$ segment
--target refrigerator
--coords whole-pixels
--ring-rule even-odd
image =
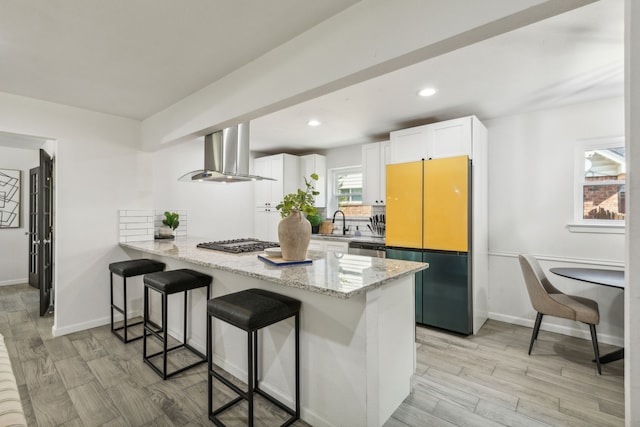
[[[386,258],[420,261],[429,263],[429,268],[416,274],[416,322],[463,334],[471,334],[473,330],[470,248],[471,244],[471,162],[467,156],[453,157],[387,165],[386,212]]]

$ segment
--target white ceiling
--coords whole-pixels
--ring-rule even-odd
[[[265,1],[201,0],[0,0],[0,91],[142,120],[171,105],[354,4],[359,0],[271,0]]]
[[[209,84],[357,2],[353,0],[302,1],[298,0],[241,1],[231,0],[109,0],[0,0],[0,91],[142,120]],[[573,11],[321,97],[252,121],[251,142],[253,151],[307,151],[385,139],[389,131],[424,123],[473,114],[482,120],[537,109],[623,94],[623,1],[603,0]],[[435,86],[440,91],[432,98],[418,98],[415,93],[424,86]],[[305,122],[313,116],[324,124],[312,129]]]
[[[474,114],[482,120],[539,109],[614,96],[622,96],[624,91],[624,2],[616,0],[602,0],[581,8],[391,73],[254,120],[251,126],[252,150],[276,151],[296,148],[301,151],[388,139],[389,131]],[[430,98],[417,97],[417,91],[429,86],[438,88],[437,94]],[[311,128],[305,124],[312,117],[324,122],[322,126]]]

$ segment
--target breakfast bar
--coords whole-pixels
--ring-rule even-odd
[[[167,263],[167,269],[190,268],[213,276],[211,296],[216,297],[251,288],[263,289],[289,296],[302,302],[300,314],[301,418],[313,426],[381,426],[409,394],[416,361],[415,354],[414,273],[428,268],[428,264],[406,261],[367,257],[336,252],[308,252],[309,264],[286,266],[274,266],[258,258],[260,252],[233,254],[196,247],[207,239],[188,237],[170,241],[164,240],[119,243],[132,258],[146,257]],[[293,402],[293,359],[293,321],[285,321],[267,328],[262,332],[261,387],[285,403]],[[246,381],[246,337],[238,331],[217,322],[214,326],[214,363],[235,376]],[[191,297],[189,319],[191,346],[205,352],[206,295],[195,290]],[[169,333],[181,340],[182,311],[169,312]]]

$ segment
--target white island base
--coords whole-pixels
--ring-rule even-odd
[[[302,301],[300,322],[301,418],[313,426],[381,426],[409,394],[411,389],[411,378],[415,370],[414,312],[412,308],[413,276],[401,279],[397,282],[348,299],[341,299],[297,289],[287,288],[253,279],[235,276],[218,272],[214,281],[214,296],[250,288],[261,288],[285,294]],[[283,401],[293,405],[293,370],[294,366],[293,319],[268,327],[260,336],[262,356],[260,368],[262,380],[261,387]],[[216,320],[214,331],[214,363],[246,382],[246,333]],[[231,281],[229,287],[225,286],[225,280]]]
[[[262,288],[298,299],[302,302],[300,321],[300,388],[301,419],[314,426],[382,426],[410,393],[412,376],[415,370],[415,354],[414,274],[401,274],[379,286],[372,286],[357,294],[341,298],[271,281],[193,263],[172,257],[159,256],[155,253],[150,257],[167,263],[167,269],[191,268],[213,276],[212,297],[252,288]],[[294,396],[294,322],[291,318],[262,330],[260,334],[260,387],[292,407]],[[245,332],[217,320],[214,323],[214,363],[245,382],[247,377],[247,336]],[[206,296],[203,290],[194,290],[190,298],[190,345],[205,352],[205,330]],[[169,332],[177,338],[181,338],[181,305],[177,300],[169,302]],[[127,245],[132,258],[142,255]],[[323,261],[319,258],[314,267],[319,268]],[[225,386],[216,381],[216,388]],[[280,268],[284,276],[286,270]]]

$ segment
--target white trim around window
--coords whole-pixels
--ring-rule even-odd
[[[339,209],[338,204],[338,181],[338,176],[352,173],[356,174],[358,173],[362,174],[362,166],[360,165],[353,166],[336,168],[330,169],[328,174],[329,176],[328,200],[327,201],[328,213],[333,212]]]
[[[625,220],[584,219],[584,186],[588,185],[584,178],[586,171],[585,152],[590,151],[605,150],[625,146],[625,140],[623,136],[614,136],[612,137],[584,140],[580,141],[576,144],[574,158],[574,219],[572,223],[568,224],[569,231],[580,233],[599,233],[624,234],[625,230]],[[597,185],[605,185],[614,183],[624,185],[625,181],[599,181]],[[626,166],[627,165],[623,165],[623,173]],[[595,184],[589,182],[590,186]]]

